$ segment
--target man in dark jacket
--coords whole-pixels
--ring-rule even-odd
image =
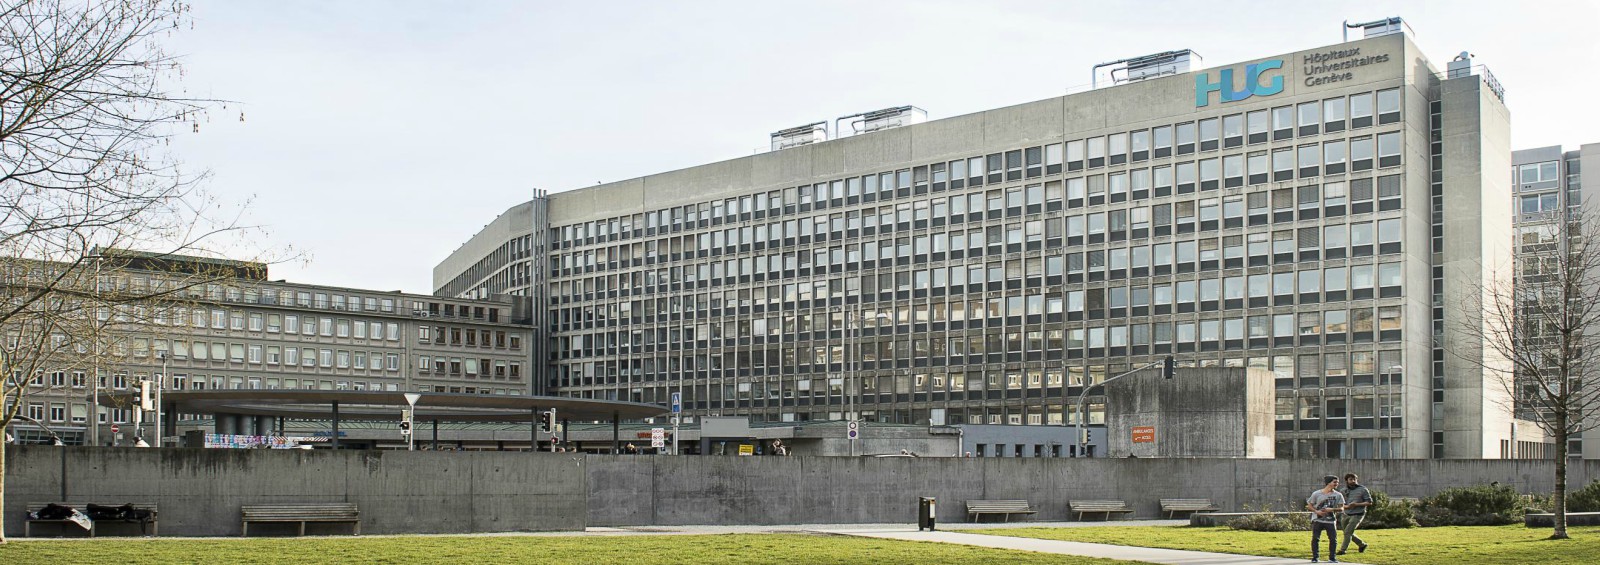
[[[1344,492],[1346,503],[1346,507],[1344,511],[1344,521],[1342,529],[1344,538],[1338,554],[1343,555],[1352,540],[1358,545],[1358,552],[1365,552],[1368,545],[1360,538],[1355,533],[1363,520],[1366,512],[1373,504],[1373,498],[1367,488],[1359,483],[1359,477],[1353,473],[1349,473],[1344,476],[1346,487]]]

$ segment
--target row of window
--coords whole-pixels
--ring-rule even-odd
[[[696,234],[552,255],[550,261],[553,276],[573,275],[578,268],[615,267],[615,262],[692,259],[694,253],[733,251],[749,245],[786,246],[843,237],[846,231],[873,234],[940,226],[947,218],[952,223],[980,219],[986,209],[989,219],[1081,207],[1086,201],[1091,205],[1129,201],[1130,192],[1134,201],[1149,197],[1153,183],[1156,196],[1171,195],[1174,179],[1179,195],[1195,192],[1194,167],[1200,170],[1200,190],[1245,185],[1246,156],[1239,156],[1236,165],[1230,165],[1232,157],[1221,159],[1228,176],[1218,177],[1214,166],[1178,167],[1178,176],[1173,178],[1170,167],[1072,179],[926,200],[783,221],[706,231]],[[1248,203],[1251,214],[1266,214],[1271,210],[1290,210],[1323,204],[1331,213],[1344,214],[1348,203],[1350,213],[1371,212],[1373,196],[1390,202],[1384,209],[1398,208],[1402,187],[1399,174],[1376,178],[1360,178],[1218,198],[1149,206],[1150,211],[1172,210],[1193,212],[1197,201],[1202,208],[1223,201],[1236,205],[1230,217],[1243,218]],[[1264,154],[1258,164],[1253,156],[1249,159],[1250,184],[1266,183],[1269,175]],[[1288,168],[1270,175],[1293,178],[1294,162],[1292,157],[1280,164]],[[1129,210],[1135,219],[1150,218],[1145,206]],[[1156,215],[1156,225],[1166,225],[1172,217]],[[1393,149],[1398,160],[1399,142],[1396,132]]]
[[[759,341],[738,350],[693,355],[693,364],[682,369],[719,371],[726,368],[819,371],[832,366],[861,364],[867,369],[952,364],[1045,359],[1045,352],[1070,358],[1114,357],[1131,354],[1257,349],[1399,341],[1403,339],[1403,310],[1399,305],[1305,311],[1211,319],[1123,323],[1114,325],[1058,329],[1018,326],[990,333],[948,334],[938,330],[906,336],[866,336],[852,343],[844,339],[785,341],[783,346],[765,346]],[[573,337],[561,343],[576,357],[648,353],[647,343],[631,344],[628,333],[605,333]],[[685,344],[670,346],[670,351],[693,350]]]
[[[522,375],[522,363],[516,361],[422,355],[418,357],[417,366],[419,372],[425,374],[433,374],[454,376],[463,375],[470,377],[484,377],[520,379]]]
[[[720,221],[738,219],[742,214],[775,215],[836,201],[902,190],[949,183],[951,189],[1018,180],[1050,174],[1171,156],[1263,143],[1345,130],[1347,122],[1351,129],[1400,122],[1401,107],[1399,88],[1271,109],[1064,142],[900,170],[619,217],[552,228],[552,238],[564,247],[616,235],[624,237],[636,236],[636,227],[651,235],[658,228],[694,227],[701,219]]]
[[[778,253],[563,281],[554,295],[556,304],[606,298],[604,293],[681,290],[676,285],[706,286],[710,283],[793,278],[882,267],[962,259],[971,253],[973,264],[889,274],[871,274],[828,281],[798,282],[783,285],[783,293],[765,292],[769,301],[788,300],[859,294],[861,289],[899,290],[935,288],[972,283],[996,282],[1011,277],[1067,274],[1074,284],[1087,272],[1091,280],[1188,272],[1199,270],[1340,259],[1402,252],[1402,218],[1330,224],[1061,254],[1017,260],[976,263],[983,254],[1036,250],[1063,245],[1077,246],[1124,241],[1150,224],[1145,212],[1163,220],[1176,216],[1193,226],[1193,218],[1223,218],[1224,226],[1244,204],[1225,200],[1186,207],[1127,210],[959,230]],[[726,290],[748,300],[749,289]],[[1218,220],[1199,220],[1202,229]]]

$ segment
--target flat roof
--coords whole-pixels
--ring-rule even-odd
[[[392,421],[401,419],[400,411],[408,405],[403,391],[306,390],[297,389],[233,389],[225,390],[163,391],[162,402],[178,413],[229,414],[309,419],[332,419],[333,405],[337,401],[340,420]],[[414,420],[422,421],[435,419],[453,422],[528,422],[536,419],[535,411],[555,408],[560,419],[584,420],[639,419],[660,416],[668,412],[668,408],[661,405],[618,401],[544,396],[520,396],[417,392],[420,397],[416,405]],[[99,404],[110,407],[126,407],[138,402],[138,392],[100,394]]]

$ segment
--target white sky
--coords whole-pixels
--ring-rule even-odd
[[[1089,82],[1091,66],[1100,62],[1179,48],[1195,49],[1212,66],[1337,43],[1342,20],[1365,21],[1397,15],[1407,19],[1416,41],[1439,69],[1462,49],[1473,53],[1505,85],[1516,148],[1600,142],[1600,110],[1596,110],[1599,4],[1588,2],[988,2],[965,0],[914,2],[551,2],[205,1],[195,3],[195,28],[174,36],[169,46],[187,59],[187,93],[240,101],[214,113],[199,134],[182,133],[172,146],[187,164],[212,170],[211,189],[230,201],[250,201],[248,221],[271,228],[269,247],[298,249],[308,260],[273,267],[273,279],[382,290],[431,293],[431,268],[504,209],[528,199],[536,187],[556,192],[742,156],[767,146],[770,131],[866,110],[913,103],[937,119],[1056,96]]]

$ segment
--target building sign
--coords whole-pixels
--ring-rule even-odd
[[[1268,96],[1280,93],[1284,88],[1284,78],[1281,71],[1285,62],[1280,59],[1271,59],[1245,66],[1243,89],[1234,90],[1235,82],[1234,69],[1222,69],[1217,71],[1218,78],[1214,83],[1210,78],[1210,73],[1197,73],[1196,78],[1196,107],[1208,106],[1211,92],[1217,92],[1221,103],[1233,102],[1256,96]],[[1267,71],[1279,71],[1270,76],[1265,76]],[[1266,84],[1261,82],[1270,77]]]
[[[1387,62],[1391,57],[1387,54],[1368,55],[1361,52],[1361,48],[1338,49],[1305,55],[1303,59],[1304,86],[1316,86],[1353,80],[1355,75],[1351,70],[1359,67]]]
[[[1137,426],[1132,428],[1132,443],[1155,443],[1155,427],[1151,426]]]

